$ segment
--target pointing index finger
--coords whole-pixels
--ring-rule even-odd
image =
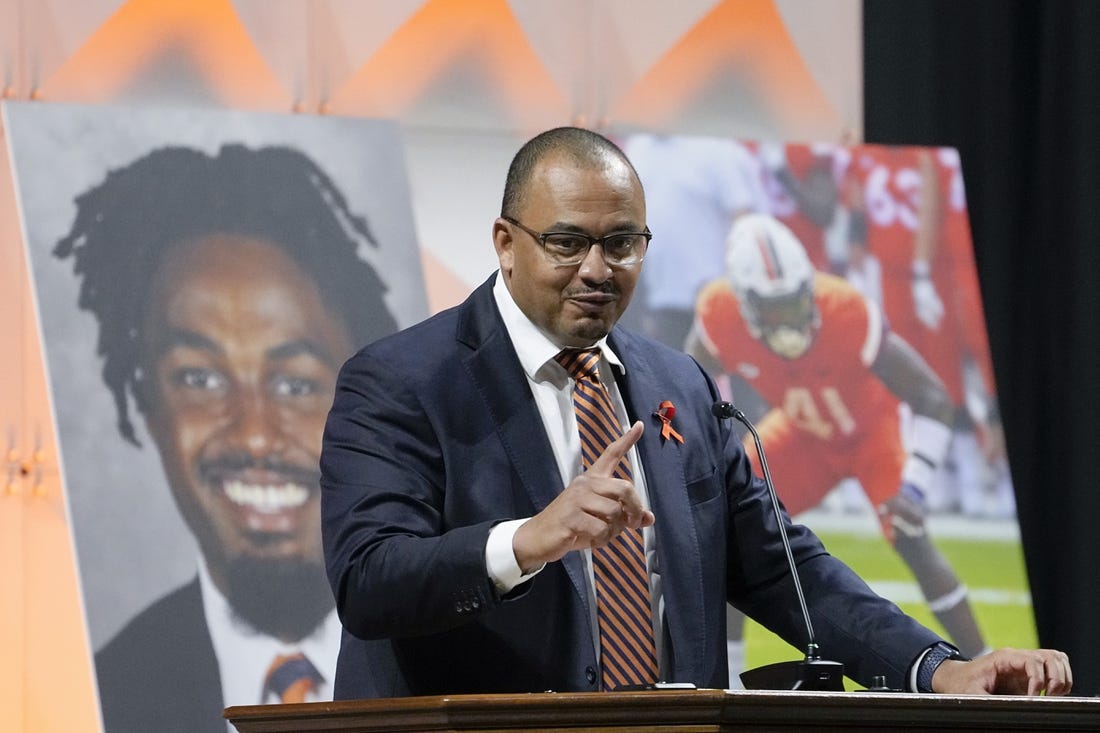
[[[636,421],[625,433],[609,445],[592,464],[587,471],[589,475],[611,477],[619,462],[639,440],[644,431],[644,424],[640,421]]]

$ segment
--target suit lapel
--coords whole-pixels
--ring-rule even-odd
[[[541,511],[558,496],[562,489],[560,473],[528,382],[492,297],[493,276],[467,300],[457,331],[457,339],[472,349],[463,360],[465,368],[481,395],[515,473],[523,485],[536,512]],[[587,581],[580,553],[570,552],[561,561],[582,603],[587,608]]]
[[[651,506],[656,518],[655,528],[665,610],[665,627],[672,643],[675,670],[667,670],[681,678],[697,678],[696,672],[705,668],[704,657],[707,647],[701,550],[687,491],[683,457],[684,445],[674,440],[661,438],[661,422],[655,415],[660,402],[670,397],[671,376],[658,374],[654,369],[657,364],[649,353],[643,354],[636,349],[636,338],[616,328],[612,334],[611,345],[626,367],[625,375],[619,377],[618,382],[631,421],[640,420],[645,424],[645,431],[638,445]]]

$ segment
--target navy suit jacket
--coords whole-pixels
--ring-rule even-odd
[[[500,521],[531,516],[545,508],[562,490],[560,475],[530,389],[494,301],[491,278],[460,305],[361,350],[342,368],[325,433],[322,457],[322,511],[326,562],[345,631],[336,681],[337,699],[383,694],[443,694],[485,692],[597,690],[599,666],[591,635],[586,577],[581,556],[573,552],[502,597],[485,573],[485,545],[490,528]],[[719,396],[710,378],[692,358],[616,327],[608,341],[627,369],[617,380],[631,419],[647,425],[638,447],[656,520],[657,558],[663,591],[667,680],[718,688],[727,687],[725,605],[727,600],[802,650],[805,633],[769,499],[732,430],[709,411]],[[845,662],[848,675],[865,684],[880,673],[897,688],[919,652],[940,638],[873,593],[850,569],[829,555],[810,531],[786,520],[823,656]],[[372,651],[362,644],[365,639],[387,639],[392,654],[376,664],[400,672],[386,683],[372,676]],[[656,409],[666,399],[677,408],[673,424],[684,442],[662,439]]]
[[[96,674],[105,733],[124,733],[147,730],[184,733],[226,733],[226,723],[222,716],[223,704],[219,669],[205,619],[198,578],[157,600],[134,618],[96,654]]]

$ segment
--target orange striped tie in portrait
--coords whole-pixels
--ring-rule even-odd
[[[323,681],[323,677],[309,660],[301,653],[277,656],[269,668],[264,683],[264,693],[272,692],[283,703],[305,703],[307,694]]]
[[[656,683],[658,671],[653,632],[649,584],[641,529],[626,528],[608,544],[591,551],[596,590],[603,690],[612,690],[625,685],[640,685]],[[601,353],[598,349],[576,350],[566,349],[554,357],[575,381],[573,399],[581,446],[582,464],[585,470],[623,433],[607,391],[599,381],[598,368]],[[628,459],[623,457],[613,473],[616,478],[632,480],[632,470]]]

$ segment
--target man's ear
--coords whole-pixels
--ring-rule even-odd
[[[510,276],[513,265],[514,252],[513,252],[514,240],[512,236],[512,229],[504,219],[498,217],[493,224],[492,236],[501,271],[505,276]]]

